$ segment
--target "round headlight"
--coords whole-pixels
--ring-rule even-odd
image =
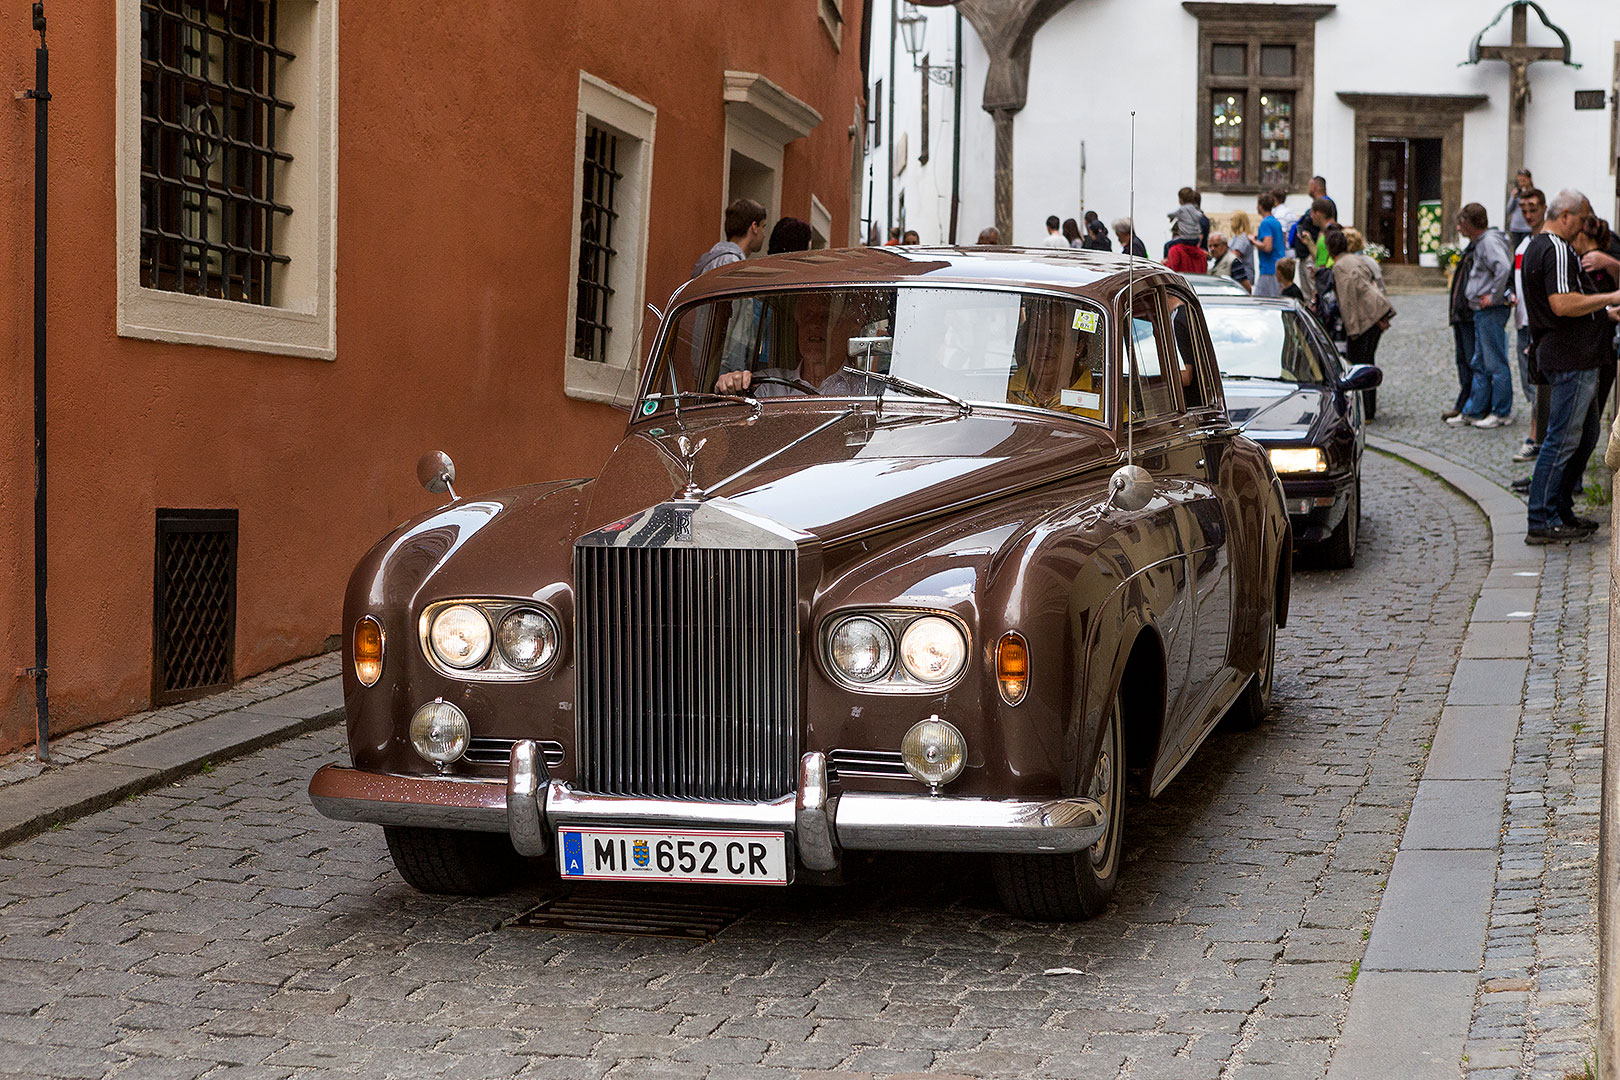
[[[465,752],[470,736],[470,727],[466,716],[459,708],[440,699],[421,705],[412,718],[409,731],[412,743],[419,754],[426,759],[440,765],[448,764],[460,758]]]
[[[961,630],[950,620],[936,616],[925,616],[910,623],[902,634],[900,645],[900,657],[907,672],[920,683],[937,684],[949,681],[961,671],[967,655],[967,643]]]
[[[558,634],[554,623],[546,614],[534,608],[517,608],[502,618],[497,633],[497,639],[501,654],[512,667],[528,672],[538,671],[548,665],[556,653]]]
[[[829,638],[829,657],[839,673],[850,680],[863,683],[875,681],[888,673],[892,665],[894,653],[894,642],[890,630],[880,620],[865,616],[853,616],[843,620],[835,626]]]
[[[904,766],[913,777],[934,789],[956,778],[964,767],[966,754],[965,739],[956,727],[935,715],[913,725],[902,738],[901,753]]]
[[[467,604],[455,604],[440,611],[433,620],[429,635],[430,643],[437,658],[450,667],[464,669],[475,667],[487,657],[491,646],[492,632],[488,618],[477,608]]]

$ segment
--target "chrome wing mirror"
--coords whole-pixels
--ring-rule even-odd
[[[417,464],[417,477],[422,486],[430,493],[438,494],[448,492],[453,502],[460,498],[452,488],[456,473],[452,459],[443,451],[433,450],[422,455]]]
[[[1134,465],[1123,465],[1110,478],[1108,494],[1108,506],[1113,509],[1136,511],[1145,507],[1155,495],[1155,487],[1152,475],[1144,468]]]

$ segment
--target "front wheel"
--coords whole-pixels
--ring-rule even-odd
[[[408,885],[427,893],[459,895],[487,895],[499,892],[512,885],[523,870],[524,860],[516,851],[505,834],[396,826],[383,826],[388,848],[396,869]]]
[[[1352,490],[1350,503],[1340,524],[1322,545],[1322,558],[1326,567],[1332,569],[1348,569],[1354,566],[1359,538],[1360,506],[1360,479],[1358,474]]]
[[[993,857],[993,876],[1002,905],[1016,917],[1037,921],[1073,921],[1091,918],[1103,912],[1117,885],[1123,834],[1125,769],[1122,712],[1117,694],[1097,754],[1087,794],[1103,806],[1106,827],[1102,837],[1088,849],[1067,854],[998,855]]]

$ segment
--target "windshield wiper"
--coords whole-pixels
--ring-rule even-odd
[[[936,397],[956,405],[964,416],[972,414],[972,407],[964,400],[951,394],[887,373],[872,371],[846,365],[842,370],[919,395]]]
[[[683,390],[672,393],[657,392],[646,395],[644,400],[659,402],[667,399],[673,401],[678,419],[681,401],[690,399],[700,401],[722,401],[748,405],[752,410],[756,419],[762,414],[762,403],[757,399],[741,395]]]
[[[1260,376],[1245,374],[1222,372],[1219,373],[1221,378],[1225,380],[1246,381],[1265,378]]]

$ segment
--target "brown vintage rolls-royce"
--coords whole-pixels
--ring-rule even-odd
[[[564,879],[770,883],[836,880],[846,851],[988,852],[1000,897],[1014,914],[1043,920],[1089,917],[1104,908],[1119,874],[1127,778],[1159,794],[1224,715],[1255,722],[1268,711],[1276,630],[1287,620],[1291,541],[1281,488],[1264,451],[1231,426],[1200,305],[1180,277],[1145,261],[1079,251],[891,248],[807,253],[754,260],[710,272],[678,291],[655,340],[628,428],[601,475],[456,498],[449,459],[428,454],[418,474],[451,502],[397,528],[359,562],[346,593],[344,671],[351,766],[326,765],[309,784],[314,805],[329,818],[382,824],[397,871],[430,892],[491,892],[540,856]]]

